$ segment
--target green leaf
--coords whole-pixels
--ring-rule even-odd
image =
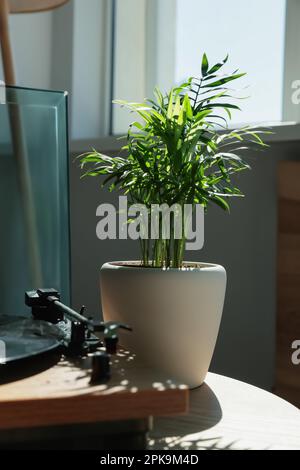
[[[227,53],[227,55],[223,61],[214,65],[208,72],[208,74],[214,74],[216,72],[227,62],[229,56]]]
[[[201,67],[202,76],[205,77],[208,71],[209,66],[207,57],[206,53],[204,53],[202,58],[202,62]]]
[[[224,210],[230,212],[230,208],[228,203],[225,200],[225,199],[217,195],[215,195],[211,198],[213,202],[214,202],[220,207]]]
[[[155,95],[159,106],[161,107],[159,108],[163,108],[164,106],[164,99],[162,94],[159,88],[157,87],[155,87],[154,91],[154,95]]]
[[[144,130],[144,127],[140,122],[136,121],[132,123],[131,122],[130,127],[135,127],[141,130]]]
[[[186,93],[185,97],[184,95],[183,106],[185,110],[187,117],[187,118],[192,119],[193,117],[193,111],[190,103],[190,99],[188,95]]]
[[[173,117],[173,90],[172,88],[168,97],[168,103],[167,114],[167,118],[170,119]]]
[[[181,107],[180,112],[178,118],[178,123],[180,126],[185,125],[186,121],[187,115],[184,103],[183,103]],[[181,134],[181,129],[178,129],[180,132]]]
[[[181,107],[181,103],[180,96],[177,96],[176,99],[174,108],[173,112],[173,116],[177,116],[178,118],[180,111]]]
[[[225,103],[213,103],[209,104],[202,106],[202,109],[213,108],[217,108],[217,107],[226,109],[224,108],[232,109],[241,110],[239,106],[233,104]]]
[[[209,88],[218,87],[223,85],[229,82],[237,79],[242,77],[246,75],[246,73],[239,73],[241,74],[237,74],[227,77],[225,77],[211,83],[205,85],[203,88]]]

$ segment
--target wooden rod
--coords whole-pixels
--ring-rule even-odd
[[[67,3],[70,0],[9,0],[10,8],[10,13],[29,13],[44,12],[52,10],[60,7]]]
[[[2,58],[3,62],[4,76],[5,83],[8,85],[14,85],[16,84],[13,60],[12,50],[9,31],[9,7],[8,0],[0,0],[0,39]]]
[[[23,214],[24,228],[26,238],[29,264],[29,270],[31,279],[32,287],[38,287],[43,285],[41,261],[39,249],[39,243],[35,208],[30,171],[28,160],[27,149],[24,130],[22,122],[21,110],[18,104],[18,96],[16,88],[9,91],[14,98],[14,105],[8,105],[8,109],[12,140],[13,153],[19,190],[19,195]],[[15,85],[15,77],[13,64],[12,51],[9,32],[9,9],[8,0],[0,0],[0,39],[4,70],[4,75],[5,83],[9,85]]]

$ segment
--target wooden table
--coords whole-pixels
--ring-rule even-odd
[[[38,449],[42,448],[89,449],[144,448],[146,444],[146,434],[149,429],[149,418],[154,416],[180,414],[188,410],[188,388],[175,381],[170,380],[138,362],[135,355],[121,349],[111,360],[112,375],[109,381],[95,385],[90,384],[91,366],[91,358],[68,360],[51,355],[28,363],[18,364],[3,376],[4,369],[0,369],[0,434],[0,449],[13,448]]]
[[[204,385],[190,392],[190,410],[188,415],[174,418],[159,418],[154,420],[154,428],[152,432],[149,447],[151,449],[210,449],[254,450],[266,449],[300,449],[300,411],[292,405],[278,397],[261,389],[227,377],[209,373]]]

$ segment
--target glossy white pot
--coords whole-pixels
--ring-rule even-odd
[[[128,324],[133,327],[133,333],[121,334],[121,344],[137,354],[139,358],[172,379],[178,380],[192,388],[201,385],[205,379],[210,364],[218,334],[222,313],[226,287],[226,271],[222,266],[205,263],[185,263],[188,267],[180,269],[141,268],[138,262],[115,262],[104,264],[101,269],[101,292],[104,321],[114,320]]]

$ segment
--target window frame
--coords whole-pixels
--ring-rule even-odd
[[[130,80],[135,80],[136,85],[132,85],[143,92],[139,99],[150,96],[155,85],[159,83],[162,89],[167,89],[172,85],[175,68],[175,48],[170,47],[175,34],[176,4],[175,0],[150,0],[131,0],[131,8],[122,8],[122,0],[102,0],[105,14],[106,29],[104,46],[106,51],[106,61],[102,67],[106,69],[105,84],[101,83],[101,117],[102,121],[99,133],[100,138],[90,139],[96,147],[116,149],[120,147],[120,140],[115,146],[112,142],[124,132],[113,133],[113,106],[111,102],[112,97],[123,98],[118,91],[118,81],[124,80],[124,74],[120,66],[122,57],[128,51],[127,34],[123,35],[121,48],[116,49],[116,38],[118,27],[117,17],[119,8],[121,8],[121,20],[124,28],[129,28],[133,15],[131,11],[135,11],[134,23],[144,25],[135,30],[136,38],[135,57],[142,65],[138,74],[130,76]],[[300,30],[298,26],[298,19],[300,19],[300,0],[286,0],[286,14],[283,93],[283,120],[277,124],[271,123],[274,133],[267,138],[268,142],[300,141],[300,105],[293,105],[291,98],[293,90],[291,85],[294,80],[300,79]],[[89,139],[75,139],[72,148],[84,148],[84,143]],[[76,90],[73,85],[73,99],[76,98]],[[139,4],[139,8],[135,10],[135,4]],[[100,57],[96,57],[97,63],[100,61]],[[254,125],[261,125],[258,120]]]

